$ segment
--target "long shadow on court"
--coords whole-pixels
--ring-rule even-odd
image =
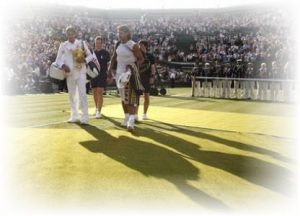
[[[199,180],[199,170],[187,160],[179,154],[167,149],[167,148],[162,147],[125,136],[116,137],[112,136],[104,130],[101,130],[94,126],[88,125],[90,126],[81,126],[84,130],[97,139],[98,140],[80,142],[81,145],[91,152],[94,153],[104,154],[112,159],[117,161],[134,170],[138,171],[144,175],[164,179],[173,184],[184,194],[196,203],[212,210],[230,210],[223,202],[188,184],[188,180]],[[113,123],[120,124],[112,119],[110,119]]]
[[[154,123],[143,123],[149,125],[157,129],[143,128],[138,130],[138,136],[143,136],[147,137],[176,150],[192,159],[202,163],[231,173],[253,183],[264,187],[284,195],[293,196],[295,192],[294,189],[296,185],[296,175],[284,167],[261,160],[257,158],[248,156],[212,151],[201,150],[200,146],[183,139],[164,133],[165,127],[160,126],[160,124],[164,124],[173,130],[183,134],[194,136],[203,139],[214,141],[214,142],[243,150],[269,155],[280,159],[281,156],[274,152],[261,148],[242,143],[232,140],[230,140],[202,132],[197,132],[173,125],[161,122]]]
[[[188,129],[189,127],[166,123],[160,121],[156,121],[152,120],[153,122],[154,123],[148,122],[144,122],[142,123],[151,126],[160,130],[168,128],[174,131],[192,136],[196,137],[213,141],[216,143],[222,144],[227,146],[246,151],[267,155],[276,159],[280,160],[284,162],[292,163],[296,163],[296,161],[290,158],[285,157],[278,153],[274,151],[260,147],[249,144],[223,138],[219,136],[212,135],[208,133],[204,133],[203,131],[213,131],[232,133],[237,133],[237,132],[222,130],[203,128],[195,128],[196,130],[197,131]],[[201,129],[202,131],[198,131]],[[260,135],[262,134],[257,134]]]

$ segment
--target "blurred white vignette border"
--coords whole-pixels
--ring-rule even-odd
[[[31,205],[16,202],[10,198],[11,188],[8,187],[7,177],[9,174],[9,166],[7,162],[8,155],[6,153],[7,148],[5,128],[5,106],[7,98],[1,92],[0,96],[1,102],[0,110],[1,116],[0,125],[1,129],[0,134],[1,147],[0,152],[0,172],[1,176],[0,183],[0,214],[4,216],[7,215],[100,215],[126,215],[130,216],[139,215],[170,215],[174,216],[179,215],[197,215],[204,212],[198,212],[192,209],[176,209],[172,210],[162,209],[141,209],[137,210],[129,209],[116,209],[88,210],[78,207],[78,209],[51,209],[51,203],[48,208],[43,208],[38,206],[33,203]],[[293,28],[295,28],[293,31],[296,44],[297,62],[296,68],[297,72],[298,85],[299,87],[299,49],[300,51],[299,42],[300,38],[299,25],[299,1],[288,0],[286,1],[274,1],[270,0],[256,1],[238,1],[234,0],[224,1],[219,0],[209,1],[202,1],[186,0],[181,2],[175,1],[170,1],[152,0],[147,4],[143,3],[146,1],[134,1],[126,2],[128,8],[134,8],[132,7],[147,9],[155,6],[155,2],[158,9],[177,8],[192,8],[199,7],[207,8],[239,6],[245,4],[254,4],[258,3],[273,4],[281,4],[289,8],[291,15],[295,21]],[[79,5],[84,4],[92,7],[102,1],[96,0],[88,1],[76,0],[64,1],[52,0],[45,1],[37,0],[5,0],[0,2],[0,44],[0,68],[4,68],[5,44],[5,40],[14,40],[6,37],[6,26],[11,24],[6,22],[6,18],[10,16],[10,21],[23,9],[19,6],[23,4],[32,4],[44,2],[50,3],[65,4],[67,5],[71,3]],[[125,1],[120,1],[110,0],[103,4],[104,9],[120,8],[124,8]],[[251,210],[251,213],[244,212],[226,213],[214,213],[208,212],[204,215],[252,215],[256,211]],[[299,88],[298,89],[297,114],[295,117],[295,127],[299,128],[300,117]],[[291,212],[276,212],[277,208],[275,207],[272,215],[291,215]],[[295,208],[290,210],[299,215],[299,206],[295,205]],[[269,215],[259,209],[255,215]],[[298,159],[297,171],[299,180],[300,167]],[[298,193],[297,202],[300,203],[299,196],[299,183],[298,185]],[[297,145],[299,145],[300,137],[297,137]],[[300,158],[300,151],[298,146],[298,158]],[[208,2],[210,2],[207,7],[204,6]],[[22,198],[22,193],[18,195]],[[0,90],[2,91],[2,84]]]

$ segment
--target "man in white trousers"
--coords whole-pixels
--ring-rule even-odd
[[[69,95],[69,100],[71,108],[71,112],[70,119],[67,121],[70,123],[74,123],[79,122],[78,104],[78,99],[79,99],[82,115],[80,121],[81,124],[88,124],[88,105],[86,93],[86,74],[87,70],[86,63],[92,61],[94,57],[89,50],[86,44],[81,40],[76,39],[76,31],[73,27],[69,26],[66,30],[67,41],[61,43],[58,52],[55,63],[64,71],[66,76],[67,84]]]

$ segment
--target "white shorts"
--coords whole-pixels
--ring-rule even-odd
[[[118,89],[120,96],[121,100],[124,101],[125,101],[125,89],[123,88],[118,88]]]

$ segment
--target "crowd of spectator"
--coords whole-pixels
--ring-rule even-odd
[[[94,38],[99,35],[105,37],[105,48],[111,53],[117,40],[117,25],[126,24],[132,28],[133,40],[145,39],[149,41],[149,49],[154,55],[159,63],[163,65],[165,69],[160,71],[160,77],[167,82],[174,73],[176,79],[185,82],[191,82],[191,71],[187,72],[175,67],[169,66],[170,62],[196,62],[197,67],[202,68],[209,63],[211,76],[224,76],[224,69],[229,65],[232,70],[232,76],[238,76],[235,69],[239,61],[243,69],[242,75],[246,72],[249,64],[253,64],[254,72],[253,77],[261,78],[260,69],[262,63],[266,65],[266,73],[265,78],[293,78],[294,75],[274,77],[272,73],[272,64],[276,64],[277,71],[281,72],[293,56],[293,40],[288,19],[284,11],[279,9],[261,8],[260,10],[248,9],[200,13],[181,13],[179,17],[166,13],[162,16],[156,16],[148,12],[126,20],[109,18],[101,16],[90,16],[88,12],[84,14],[68,14],[60,13],[50,16],[46,16],[33,14],[19,19],[9,26],[9,38],[7,42],[6,69],[6,81],[24,90],[29,88],[38,89],[38,84],[40,80],[48,76],[49,65],[55,60],[59,43],[65,40],[65,29],[67,25],[72,25],[78,29],[78,37],[87,41],[93,47]],[[222,70],[217,70],[218,66]]]

